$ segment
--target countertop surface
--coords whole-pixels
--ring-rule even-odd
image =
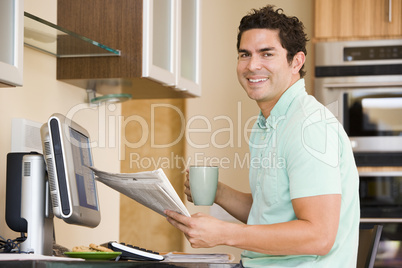
[[[230,263],[202,263],[198,262],[190,263],[186,263],[148,262],[126,261],[57,261],[35,260],[24,260],[22,261],[0,261],[0,266],[10,268],[67,268],[71,267],[94,268],[101,268],[106,267],[111,268],[120,267],[124,268],[133,267],[152,267],[175,268],[236,268],[241,267],[240,264]]]

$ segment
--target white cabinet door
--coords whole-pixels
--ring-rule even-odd
[[[200,75],[201,60],[200,53],[201,40],[200,39],[201,34],[200,27],[200,0],[179,0],[178,5],[178,14],[177,55],[177,61],[178,61],[176,73],[176,87],[180,90],[184,90],[196,96],[201,96]]]
[[[176,50],[175,35],[176,34],[175,27],[176,23],[175,20],[176,4],[177,4],[176,0],[143,0],[143,51],[142,76],[151,78],[168,86],[175,86],[175,75],[176,65],[175,54]]]
[[[21,86],[23,82],[23,33],[24,29],[23,24],[24,19],[23,8],[23,0],[1,0],[0,3],[0,73],[0,85],[3,84],[14,86]]]
[[[196,96],[201,96],[200,76],[200,0],[143,0],[143,52],[142,75],[178,90],[185,91]]]

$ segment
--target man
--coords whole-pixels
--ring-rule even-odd
[[[250,98],[255,100],[261,111],[250,137],[250,147],[251,157],[249,178],[252,194],[239,192],[219,182],[215,202],[246,225],[224,222],[202,213],[195,214],[190,218],[171,211],[166,211],[168,221],[183,232],[193,247],[211,247],[219,245],[234,246],[245,250],[242,254],[242,264],[247,267],[355,267],[357,254],[359,219],[358,175],[348,137],[333,115],[305,91],[303,66],[305,61],[307,40],[302,23],[295,17],[287,17],[281,9],[275,10],[273,6],[267,6],[259,10],[254,10],[242,19],[239,28],[237,48],[238,52],[238,63],[237,68],[238,80]],[[186,193],[191,202],[191,196],[187,179],[186,184]]]

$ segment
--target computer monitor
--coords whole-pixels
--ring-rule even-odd
[[[53,114],[45,124],[41,128],[41,133],[43,152],[47,168],[49,181],[51,200],[54,215],[68,223],[90,227],[96,227],[100,222],[100,212],[98,199],[97,188],[93,172],[87,167],[93,165],[91,148],[91,144],[88,131],[73,121],[60,114]]]

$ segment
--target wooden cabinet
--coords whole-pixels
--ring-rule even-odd
[[[356,39],[371,39],[394,38],[400,38],[402,35],[402,0],[315,0],[315,29],[314,38],[321,41],[329,40]]]
[[[58,25],[121,51],[121,56],[101,57],[57,58],[57,79],[84,88],[95,88],[100,94],[128,93],[139,99],[192,97],[201,95],[200,78],[200,14],[199,0],[58,0]]]

